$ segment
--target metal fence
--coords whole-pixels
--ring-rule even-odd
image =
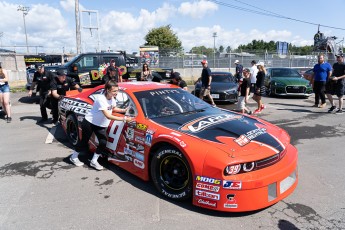
[[[238,53],[217,53],[209,55],[199,54],[182,54],[170,52],[168,56],[166,51],[159,58],[159,65],[162,66],[171,67],[175,69],[188,68],[193,68],[202,67],[200,63],[204,59],[208,60],[208,66],[211,68],[235,68],[234,60],[239,60],[240,64],[241,64],[245,67],[250,67],[251,60],[261,61],[265,63],[266,67],[282,67],[299,68],[304,69],[313,67],[317,62],[317,55],[320,54],[316,52],[305,55],[301,55],[290,53],[286,55],[279,55],[275,53],[269,53],[265,51],[259,52],[247,51],[243,51]]]

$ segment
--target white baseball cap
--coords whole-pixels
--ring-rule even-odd
[[[237,60],[233,63],[236,64],[240,63],[239,62],[239,60]]]
[[[255,65],[260,66],[258,65],[263,66],[264,66],[264,62],[259,62]]]

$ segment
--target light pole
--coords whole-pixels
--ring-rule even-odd
[[[216,50],[215,43],[215,39],[217,36],[217,32],[215,32],[213,33],[214,43],[214,57],[213,64],[213,68],[215,68],[215,56]]]
[[[24,28],[25,32],[26,40],[27,53],[29,53],[28,40],[27,36],[26,27],[25,17],[28,13],[29,9],[30,8],[25,6],[19,5],[17,9],[17,11],[21,11],[23,12]]]

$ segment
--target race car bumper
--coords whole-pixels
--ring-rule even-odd
[[[218,177],[214,175],[210,175],[211,167],[205,166],[202,176],[196,176],[194,182],[193,204],[205,208],[228,212],[240,212],[258,210],[272,205],[283,199],[292,193],[298,184],[298,176],[297,163],[298,153],[296,148],[290,145],[283,151],[287,151],[284,157],[277,163],[266,168],[251,172],[235,175]]]

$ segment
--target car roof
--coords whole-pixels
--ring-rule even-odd
[[[129,89],[134,92],[137,92],[149,90],[166,89],[181,89],[178,86],[166,83],[161,83],[145,81],[138,81],[136,82],[125,82],[119,83],[119,87],[123,89],[125,92],[128,88]]]

